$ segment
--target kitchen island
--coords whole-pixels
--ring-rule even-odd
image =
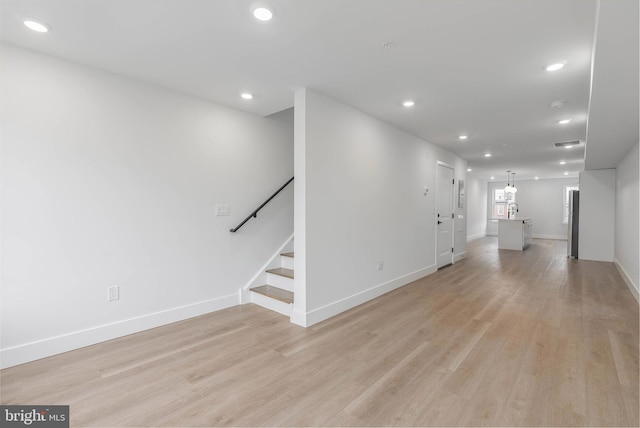
[[[522,251],[530,246],[532,242],[533,220],[532,218],[524,217],[514,217],[516,218],[504,219],[499,219],[498,236],[498,249],[517,250]]]

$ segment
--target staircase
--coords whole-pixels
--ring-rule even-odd
[[[267,278],[266,285],[250,288],[250,301],[258,305],[290,317],[293,309],[294,293],[294,252],[280,253],[280,267],[266,270]]]

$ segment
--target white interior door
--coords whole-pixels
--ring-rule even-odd
[[[453,258],[453,227],[454,223],[453,216],[453,176],[453,169],[438,163],[437,168],[437,191],[436,214],[436,233],[437,269],[452,264]]]

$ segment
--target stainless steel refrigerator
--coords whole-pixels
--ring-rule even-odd
[[[579,220],[580,192],[577,190],[573,190],[569,192],[569,196],[568,227],[567,256],[573,258],[578,258],[578,249],[579,227]]]

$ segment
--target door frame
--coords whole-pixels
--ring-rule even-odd
[[[454,207],[455,191],[455,168],[451,165],[442,161],[436,161],[436,190],[435,194],[434,217],[433,225],[434,229],[435,237],[434,243],[435,247],[435,258],[434,262],[436,269],[439,269],[438,264],[438,236],[439,238],[437,219],[436,214],[438,209],[438,205],[440,188],[438,168],[440,166],[448,168],[452,170],[453,181],[450,188],[451,196],[450,200],[451,204],[450,210],[454,217],[451,223],[451,240],[450,244],[451,248],[454,248],[455,238],[455,211]],[[452,250],[451,255],[451,265],[454,264],[454,254]]]

